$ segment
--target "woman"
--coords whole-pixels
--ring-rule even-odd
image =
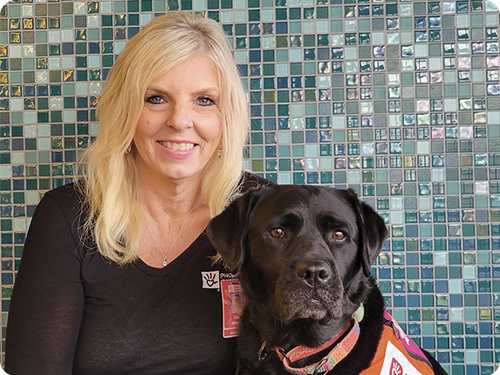
[[[125,46],[107,79],[98,108],[100,130],[96,141],[85,154],[85,175],[80,182],[47,192],[37,208],[27,238],[11,301],[6,342],[6,371],[10,374],[214,374],[233,373],[233,340],[223,338],[220,280],[224,270],[212,262],[215,251],[203,232],[211,217],[221,212],[234,194],[260,182],[255,176],[241,173],[242,153],[247,133],[247,105],[236,67],[223,32],[216,22],[186,13],[172,13],[153,20]]]

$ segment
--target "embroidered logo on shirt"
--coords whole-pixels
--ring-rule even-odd
[[[219,289],[220,287],[220,281],[219,272],[218,270],[216,271],[203,271],[201,272],[202,280],[202,288],[205,289]]]

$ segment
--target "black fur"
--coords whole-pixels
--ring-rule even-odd
[[[214,246],[234,272],[238,272],[246,300],[246,305],[240,324],[238,351],[239,374],[280,375],[288,374],[276,353],[267,348],[280,347],[287,351],[299,345],[319,347],[349,324],[354,313],[362,302],[365,307],[365,315],[360,324],[361,334],[353,350],[329,374],[356,375],[369,366],[374,355],[383,329],[384,300],[370,273],[372,265],[380,252],[388,232],[382,218],[368,205],[360,201],[353,191],[303,185],[268,186],[250,191],[231,203],[225,211],[210,221],[207,232]],[[269,355],[263,361],[258,358],[259,350],[264,342],[268,344],[263,354]]]

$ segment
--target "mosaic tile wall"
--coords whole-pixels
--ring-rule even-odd
[[[390,310],[407,332],[424,348],[433,353],[451,375],[491,374],[500,362],[500,158],[499,11],[491,1],[301,0],[156,0],[103,1],[14,0],[0,9],[0,157],[2,325],[2,345],[9,307],[9,300],[31,216],[43,192],[73,180],[76,158],[98,132],[94,109],[109,69],[127,41],[155,16],[179,9],[205,13],[222,24],[232,46],[250,100],[251,130],[246,167],[278,183],[320,184],[354,188],[363,199],[377,209],[390,227],[390,236],[374,270]]]

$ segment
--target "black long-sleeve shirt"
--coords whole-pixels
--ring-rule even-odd
[[[203,232],[188,249],[163,269],[152,268],[140,260],[125,266],[120,266],[103,258],[96,250],[95,243],[82,244],[80,233],[82,207],[77,193],[71,184],[46,193],[35,211],[26,241],[11,300],[6,339],[6,371],[11,375],[48,374],[53,375],[76,374],[109,375],[132,374],[136,375],[159,374],[233,374],[235,340],[222,338],[222,303],[220,290],[212,283],[203,283],[203,276],[221,274],[225,270],[219,265],[213,265],[210,257],[216,253],[207,237]],[[252,186],[259,183],[254,175]]]

